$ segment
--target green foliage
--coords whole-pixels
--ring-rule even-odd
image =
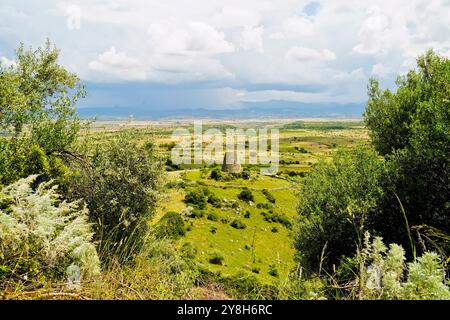
[[[212,264],[221,265],[222,265],[224,261],[224,257],[221,253],[217,252],[214,252],[210,257],[208,261]]]
[[[187,193],[185,197],[185,203],[194,206],[199,209],[205,209],[206,207],[207,202],[209,194],[209,190],[205,189],[207,188],[204,188],[200,189],[196,189]]]
[[[33,143],[38,145],[44,150],[46,154],[65,151],[76,139],[81,123],[76,113],[75,106],[79,98],[83,98],[85,94],[84,88],[76,75],[69,72],[57,63],[59,52],[48,40],[44,47],[36,50],[27,49],[22,45],[16,50],[16,65],[6,69],[0,66],[0,128],[16,137],[26,134]]]
[[[297,232],[296,247],[299,251],[301,261],[307,272],[318,271],[323,255],[324,247],[326,251],[326,259],[321,266],[331,271],[332,264],[337,264],[341,255],[350,255],[354,252],[359,230],[368,216],[377,214],[374,210],[377,205],[377,201],[383,193],[380,184],[380,178],[384,168],[384,164],[373,150],[361,147],[356,149],[339,151],[334,155],[331,162],[321,161],[305,179],[301,191],[299,207],[300,213],[300,219]]]
[[[156,234],[161,238],[178,239],[186,234],[186,228],[183,220],[180,214],[173,212],[168,212],[159,220],[156,229]]]
[[[400,209],[397,197],[399,198],[407,214],[410,225],[427,225],[441,230],[446,233],[450,233],[450,222],[448,216],[450,184],[450,59],[439,56],[431,50],[417,59],[418,68],[399,78],[397,91],[393,93],[388,90],[381,91],[377,81],[371,80],[369,88],[369,100],[365,114],[365,121],[376,149],[382,154],[386,155],[388,172],[382,186],[387,191],[380,205],[380,210],[384,217],[375,222],[375,228],[381,232],[387,241],[406,244],[408,240],[401,225],[402,217],[398,213]]]
[[[148,230],[148,221],[154,214],[159,191],[162,185],[162,164],[150,139],[136,139],[135,130],[126,130],[102,139],[98,136],[93,140],[87,138],[82,145],[85,149],[80,151],[84,154],[85,161],[72,163],[72,167],[76,170],[74,175],[67,183],[68,195],[72,198],[83,198],[90,211],[89,215],[90,221],[94,224],[95,238],[99,245],[99,252],[103,260],[109,260],[114,257],[120,260],[125,260],[132,254],[139,250],[143,237]]]
[[[30,144],[30,140],[22,139],[9,140],[0,138],[0,185],[7,185],[16,181],[34,174],[39,175],[35,183],[45,181],[54,180],[61,185],[68,174],[68,168],[58,156],[53,154],[47,155],[41,147],[35,144]]]
[[[230,225],[234,228],[237,229],[244,229],[246,228],[246,224],[242,222],[242,221],[238,219],[234,219],[231,223]]]
[[[270,203],[274,204],[276,201],[275,197],[266,189],[263,189],[262,192],[263,194]]]
[[[220,168],[217,167],[215,168],[211,171],[210,178],[217,181],[221,180],[223,176],[222,172]]]
[[[49,188],[49,183],[40,184],[35,191],[30,185],[36,180],[36,176],[31,176],[2,189],[0,193],[0,262],[2,277],[31,283],[38,283],[48,278],[53,279],[60,279],[71,275],[71,270],[79,269],[81,276],[87,276],[99,273],[99,259],[94,245],[91,241],[93,234],[91,230],[91,226],[88,222],[88,209],[79,209],[78,203],[61,201],[55,187]]]
[[[269,268],[269,273],[268,271],[269,275],[270,275],[274,277],[278,277],[279,275],[278,270],[275,265],[270,265]]]
[[[290,220],[286,215],[282,214],[275,213],[271,211],[267,212],[262,212],[261,214],[264,218],[265,221],[272,223],[272,222],[279,223],[283,225],[287,228],[289,229],[292,227],[292,223]]]
[[[211,193],[212,194],[209,194],[207,202],[213,206],[213,207],[218,208],[222,207],[222,200],[218,197]]]
[[[110,264],[108,268],[93,280],[85,285],[84,291],[87,296],[93,299],[101,299],[108,300],[121,299],[128,300],[132,299],[136,300],[179,299],[190,299],[195,298],[193,291],[194,285],[194,280],[197,276],[197,272],[192,267],[191,257],[194,252],[189,246],[184,246],[181,251],[177,247],[176,243],[169,239],[157,239],[152,236],[145,237],[142,249],[134,259],[132,264],[123,265],[116,263]]]
[[[238,194],[238,199],[239,199],[246,202],[254,202],[254,196],[252,192],[248,189],[244,189],[246,190],[241,191],[239,195]]]
[[[218,221],[219,219],[218,215],[214,212],[210,212],[209,214],[208,212],[207,218],[208,220],[213,221]]]

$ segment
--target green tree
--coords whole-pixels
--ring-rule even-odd
[[[76,112],[76,104],[79,98],[85,97],[85,90],[77,75],[68,71],[58,63],[59,52],[48,39],[45,46],[36,50],[25,48],[23,44],[16,50],[16,64],[8,68],[0,67],[0,128],[12,134],[17,137],[25,133],[29,133],[33,141],[44,149],[48,153],[59,151],[65,151],[75,139],[80,128],[81,124]]]
[[[299,209],[300,216],[296,234],[296,245],[302,265],[310,272],[317,272],[321,264],[323,268],[331,270],[333,264],[338,265],[341,257],[352,255],[362,234],[362,227],[369,216],[376,214],[377,202],[383,193],[380,182],[384,167],[384,163],[373,149],[363,147],[354,149],[337,151],[331,162],[324,160],[316,165],[311,173],[304,179],[300,194]]]
[[[0,184],[6,185],[31,174],[40,174],[39,181],[57,178],[66,172],[61,160],[63,156],[67,156],[81,126],[81,122],[77,115],[75,106],[79,98],[85,97],[84,88],[75,74],[71,73],[58,63],[59,52],[48,40],[44,47],[36,50],[26,49],[22,44],[16,51],[16,63],[9,67],[0,66],[0,135]]]
[[[148,221],[154,214],[159,192],[162,185],[163,164],[156,152],[155,147],[151,139],[140,139],[137,130],[126,130],[107,137],[98,134],[94,137],[88,137],[80,143],[80,148],[77,152],[84,156],[82,161],[72,161],[71,166],[73,173],[66,182],[67,194],[70,199],[84,199],[89,209],[90,221],[94,224],[95,238],[98,242],[99,252],[103,261],[107,261],[115,257],[123,263],[142,247],[144,237],[148,230]]]
[[[450,59],[438,55],[431,50],[417,59],[417,69],[409,71],[407,75],[400,77],[397,81],[398,88],[395,93],[388,90],[381,91],[377,81],[371,80],[368,91],[369,99],[365,115],[365,121],[376,149],[387,158],[389,173],[384,183],[386,192],[381,209],[385,218],[377,221],[377,228],[384,232],[383,237],[390,242],[399,242],[408,248],[404,222],[397,196],[403,204],[410,226],[425,224],[439,229],[450,234],[450,222],[449,215],[450,201],[449,197],[450,191]]]

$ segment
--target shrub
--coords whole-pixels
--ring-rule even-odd
[[[212,205],[212,206],[216,208],[220,208],[222,205],[222,200],[218,197],[211,193],[208,197],[208,198],[207,202]]]
[[[205,214],[205,211],[203,210],[194,209],[194,211],[193,209],[190,215],[190,217],[195,218],[203,218]]]
[[[222,179],[223,175],[221,169],[219,168],[215,168],[211,171],[210,178],[217,181]]]
[[[279,275],[278,270],[275,265],[270,265],[269,268],[269,272],[268,270],[269,275],[270,275],[274,277],[278,277]]]
[[[341,256],[351,256],[356,248],[357,235],[355,229],[359,230],[361,226],[371,215],[375,215],[378,201],[383,194],[380,181],[384,168],[384,163],[372,149],[362,147],[349,150],[342,150],[333,155],[332,163],[324,161],[315,166],[313,171],[305,178],[301,189],[299,206],[300,219],[297,230],[296,248],[299,252],[302,265],[307,272],[318,271],[320,265],[330,272],[333,264],[337,265]],[[321,263],[324,247],[326,248],[326,259]]]
[[[181,253],[184,258],[193,260],[196,257],[197,251],[190,242],[185,242],[187,243],[184,243],[181,249]]]
[[[105,261],[114,257],[124,261],[141,247],[141,241],[148,230],[148,221],[154,214],[159,191],[162,185],[162,163],[156,153],[153,142],[143,137],[137,140],[138,130],[127,130],[118,132],[111,136],[96,136],[94,141],[87,137],[83,144],[80,143],[80,152],[85,155],[85,160],[71,164],[74,174],[67,184],[68,194],[71,199],[83,198],[89,209],[90,220],[94,225],[95,239],[99,244],[99,252]]]
[[[284,226],[289,229],[292,227],[292,223],[288,217],[286,215],[282,214],[274,213],[270,211],[268,212],[263,212],[261,213],[264,218],[264,220],[271,223],[273,222],[282,224]]]
[[[262,192],[263,194],[269,202],[274,204],[276,201],[275,197],[266,189],[263,189]]]
[[[273,227],[271,230],[272,233],[277,233],[278,232],[278,228],[277,227]]]
[[[253,267],[252,270],[253,273],[258,274],[260,273],[261,269],[258,267]]]
[[[246,168],[245,167],[241,174],[242,179],[247,180],[249,180],[251,176],[251,172],[250,169]]]
[[[224,261],[224,258],[222,254],[217,252],[215,252],[210,256],[209,261],[211,264],[222,265]]]
[[[30,176],[2,189],[0,193],[0,264],[3,276],[15,279],[28,279],[29,283],[49,278],[60,278],[64,276],[71,276],[71,273],[80,271],[81,276],[99,274],[99,259],[94,245],[91,241],[93,234],[88,219],[88,209],[79,209],[78,203],[61,201],[55,187],[49,188],[49,183],[42,183],[34,191],[30,185],[36,180],[37,176]]]
[[[241,220],[237,219],[236,219],[232,221],[230,225],[234,228],[237,229],[245,229],[246,227],[246,226]]]
[[[207,188],[200,188],[202,189],[198,189],[188,192],[185,197],[185,203],[188,204],[192,205],[200,209],[205,209],[206,207],[207,202],[208,198],[211,194]]]
[[[258,203],[257,206],[258,209],[266,209],[268,210],[273,208],[273,205],[269,203]]]
[[[156,228],[156,232],[159,237],[165,237],[171,239],[178,239],[186,234],[186,228],[183,220],[180,214],[173,212],[168,212],[159,220]]]
[[[246,189],[242,191],[241,192],[238,196],[238,200],[239,199],[246,202],[250,202],[250,201],[254,202],[254,196],[252,192],[250,190]]]
[[[83,86],[76,75],[68,71],[58,64],[59,51],[47,40],[45,46],[36,50],[26,49],[22,44],[16,51],[16,67],[1,68],[0,77],[0,128],[16,138],[26,136],[34,145],[38,145],[47,154],[67,151],[77,137],[81,124],[75,108],[78,99],[83,98],[86,94]]]
[[[405,251],[400,245],[392,244],[387,248],[380,237],[376,237],[373,241],[370,241],[370,234],[366,232],[364,238],[364,245],[363,249],[358,251],[355,258],[359,266],[357,283],[358,285],[352,295],[360,298],[367,299],[406,299],[410,300],[419,299],[450,299],[450,288],[446,284],[443,263],[437,254],[431,252],[427,252],[413,262],[405,265]],[[406,280],[404,279],[405,270],[407,275]]]
[[[218,216],[215,212],[210,212],[207,217],[208,220],[214,221],[218,221],[219,217]]]
[[[56,182],[60,182],[67,173],[67,167],[63,165],[61,159],[53,155],[47,155],[41,147],[32,143],[26,139],[4,139],[0,138],[0,185],[8,185],[22,178],[25,178],[31,175],[38,175],[34,183],[38,184],[40,182],[52,180],[56,180]]]
[[[386,157],[388,171],[384,183],[384,189],[388,190],[378,210],[383,214],[375,223],[375,227],[388,242],[400,243],[409,250],[409,240],[404,231],[402,214],[399,214],[398,196],[407,214],[410,225],[427,225],[441,230],[446,233],[450,233],[450,220],[448,216],[450,185],[450,118],[449,114],[450,78],[450,58],[439,55],[430,50],[417,58],[417,68],[398,78],[396,91],[381,90],[378,81],[372,79],[368,88],[369,98],[365,112],[364,119],[374,146],[378,152]],[[448,247],[446,254],[450,253]]]
[[[244,214],[244,218],[250,219],[249,218],[251,217],[251,213],[248,209]]]

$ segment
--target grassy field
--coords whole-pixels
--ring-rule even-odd
[[[294,265],[294,249],[292,245],[292,228],[281,223],[271,221],[265,217],[268,213],[286,217],[290,224],[294,224],[297,212],[297,191],[301,186],[301,178],[310,171],[312,165],[320,159],[327,156],[339,147],[348,147],[367,142],[367,133],[360,122],[318,122],[296,122],[278,125],[267,124],[268,127],[276,127],[280,129],[280,170],[276,176],[264,176],[259,174],[257,168],[252,167],[253,173],[250,179],[234,178],[224,181],[218,181],[210,178],[211,168],[205,165],[186,167],[182,170],[167,172],[167,185],[156,216],[151,223],[156,224],[161,216],[170,211],[184,213],[189,205],[184,202],[186,193],[206,188],[223,202],[220,207],[214,207],[209,203],[202,211],[204,216],[195,218],[182,215],[188,231],[179,241],[180,248],[187,244],[196,251],[195,260],[201,268],[224,277],[236,275],[254,275],[262,284],[275,284],[285,280],[288,273]],[[166,158],[170,156],[171,133],[174,126],[152,127],[147,129],[155,136],[161,152]],[[245,189],[251,190],[255,200],[249,203],[238,199],[239,193]],[[234,228],[230,223],[236,219],[246,224],[244,229]],[[264,188],[275,198],[275,203],[270,203],[263,193]],[[220,263],[214,262],[212,257],[222,256]],[[234,124],[238,127],[251,126],[248,124]],[[232,126],[221,124],[222,128]],[[259,127],[265,125],[258,122]]]

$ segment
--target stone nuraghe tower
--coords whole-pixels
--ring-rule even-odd
[[[237,153],[235,152],[226,152],[224,157],[224,161],[222,167],[222,171],[225,172],[236,173],[241,172],[241,166],[237,161]]]

